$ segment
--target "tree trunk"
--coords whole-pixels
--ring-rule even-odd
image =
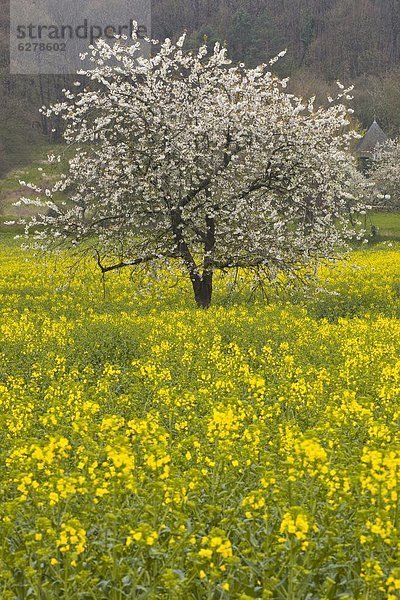
[[[195,278],[192,282],[196,304],[200,308],[206,309],[211,305],[212,295],[212,288],[213,274],[209,273],[201,277]]]

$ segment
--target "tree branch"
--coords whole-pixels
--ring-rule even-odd
[[[130,266],[134,266],[152,261],[161,258],[173,258],[177,256],[173,254],[164,255],[156,254],[149,255],[144,257],[140,257],[129,261],[122,261],[113,265],[108,266],[104,266],[101,261],[101,257],[97,249],[94,250],[97,256],[97,263],[101,270],[103,274],[108,272]]]

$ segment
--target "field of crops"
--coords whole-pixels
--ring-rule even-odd
[[[228,294],[221,280],[214,305],[208,312],[195,309],[185,282],[162,281],[141,292],[127,272],[108,277],[105,298],[98,274],[88,268],[70,281],[62,262],[42,265],[4,236],[0,249],[0,302],[2,309],[0,348],[0,479],[0,599],[215,599],[400,599],[400,247],[381,247],[353,254],[349,263],[321,272],[321,291],[306,301],[299,296],[250,297],[247,289]]]

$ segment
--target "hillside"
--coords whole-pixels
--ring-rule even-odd
[[[336,79],[355,85],[355,113],[362,126],[367,127],[375,115],[389,135],[397,135],[400,130],[400,4],[397,0],[222,0],[217,3],[206,0],[153,0],[153,36],[158,38],[175,37],[184,30],[188,30],[188,45],[197,46],[206,38],[210,44],[218,40],[227,44],[234,60],[243,60],[250,64],[264,62],[286,47],[287,55],[278,65],[279,74],[291,76],[291,88],[295,93],[307,96],[316,94],[321,103],[334,87]],[[0,0],[0,104],[2,108],[0,127],[0,175],[14,166],[28,161],[37,144],[51,138],[50,128],[38,115],[38,107],[60,97],[62,88],[69,84],[65,77],[47,76],[10,76],[8,70],[8,28],[9,0]]]

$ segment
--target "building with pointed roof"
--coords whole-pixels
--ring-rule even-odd
[[[363,138],[359,142],[356,147],[356,155],[361,159],[372,159],[375,151],[378,146],[383,145],[388,141],[388,137],[385,133],[381,128],[375,119]]]

